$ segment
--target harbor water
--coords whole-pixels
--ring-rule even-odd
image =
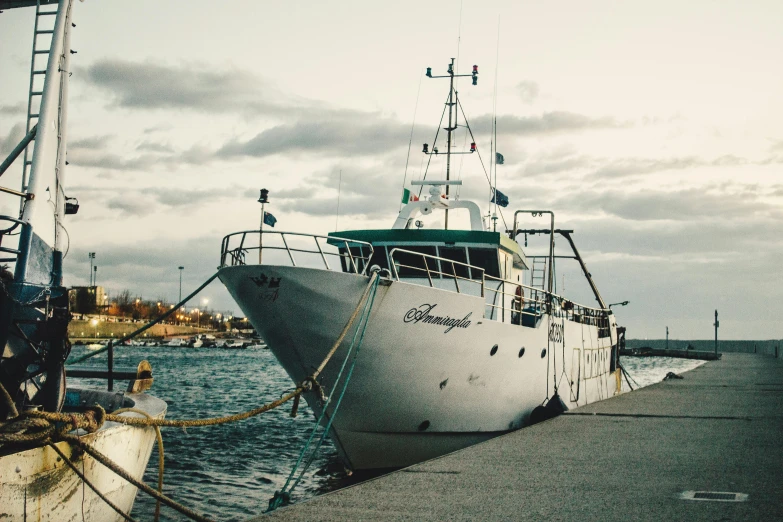
[[[312,412],[303,400],[297,418],[290,417],[290,404],[247,420],[220,426],[186,429],[162,428],[166,459],[163,493],[212,519],[238,521],[264,512],[273,493],[282,487],[315,424]],[[188,419],[222,416],[247,411],[274,400],[293,388],[292,383],[269,350],[261,349],[230,350],[209,348],[141,347],[128,346],[115,349],[115,367],[135,367],[141,359],[149,360],[153,368],[154,384],[150,392],[168,403],[168,419]],[[366,477],[346,475],[332,444],[327,439],[317,457],[293,495],[293,500],[298,501],[351,484]],[[632,385],[646,386],[660,381],[670,371],[680,373],[698,366],[702,361],[656,357],[622,357],[622,363],[632,378]],[[131,516],[143,520],[153,519],[155,501],[140,492]],[[157,482],[157,450],[153,449],[144,480],[153,487]],[[161,509],[161,520],[178,521],[186,518],[164,505]],[[106,368],[106,355],[102,354],[81,364]],[[106,386],[102,381],[71,379],[68,384]],[[72,357],[88,352],[84,346],[74,346]],[[115,389],[122,389],[125,383],[118,383]]]

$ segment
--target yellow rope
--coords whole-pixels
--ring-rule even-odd
[[[77,436],[66,434],[61,434],[62,439],[80,448],[106,467],[121,477],[146,493],[190,518],[199,522],[210,522],[210,519],[203,516],[178,503],[172,499],[158,492],[144,483],[134,478],[126,471],[114,463],[107,457],[97,450],[84,442]]]
[[[6,404],[12,417],[18,417],[18,411],[14,402],[12,398],[0,381],[0,396]]]
[[[156,435],[158,450],[158,487],[157,491],[162,494],[163,489],[164,469],[164,449],[162,435],[159,426],[154,426]],[[118,415],[127,412],[132,412],[144,415],[146,418],[150,419],[154,418],[148,413],[140,409],[134,408],[123,408],[113,412],[113,415]],[[160,500],[156,500],[156,504],[154,522],[158,522],[160,515]]]

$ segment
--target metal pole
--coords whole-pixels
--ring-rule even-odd
[[[113,391],[113,365],[114,361],[113,346],[113,342],[114,341],[110,340],[108,346],[108,391]]]
[[[717,357],[718,349],[718,329],[719,327],[718,312],[719,311],[715,310],[715,321],[714,325],[715,329],[715,353]]]
[[[454,103],[453,104],[454,80],[454,58],[452,58],[450,68],[449,66],[450,82],[450,89],[448,105],[449,105],[449,121],[447,131],[447,155],[446,176],[446,180],[449,181],[450,177],[450,158],[452,139],[452,111]],[[445,229],[448,229],[448,207],[445,211]],[[447,183],[445,192],[447,201],[448,201],[449,191],[449,186]]]
[[[263,248],[262,244],[263,234],[263,228],[265,213],[265,204],[263,201],[261,204],[261,216],[260,225],[259,248],[259,259],[258,261],[259,265],[262,264],[262,254]]]

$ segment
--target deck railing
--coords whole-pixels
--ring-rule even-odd
[[[461,294],[460,279],[464,286],[468,282],[481,285],[481,297],[484,297],[484,281],[485,272],[483,268],[440,257],[395,247],[389,253],[393,276],[399,281],[401,269],[420,272],[426,276],[430,286],[434,286],[433,279],[450,279],[454,281],[456,292]],[[396,254],[420,256],[423,264],[419,266],[403,264],[395,258]],[[458,276],[456,267],[460,267],[472,277]]]
[[[340,264],[339,270],[363,275],[368,269],[368,263],[373,253],[372,245],[366,242],[339,237],[279,231],[263,231],[254,230],[238,232],[225,236],[222,241],[220,267],[235,266],[248,264],[248,255],[255,252],[258,256],[258,262],[261,263],[266,254],[267,261],[294,266],[322,265],[326,270],[333,270],[329,262],[329,258],[335,258]]]
[[[540,318],[545,314],[579,323],[599,327],[599,337],[609,337],[608,311],[581,305],[556,294],[537,288],[487,275],[483,268],[436,256],[395,247],[389,253],[392,275],[396,280],[407,279],[405,275],[401,276],[399,272],[404,271],[423,274],[417,277],[422,281],[426,280],[429,286],[464,294],[466,289],[478,285],[479,291],[478,296],[485,298],[485,317],[503,322],[527,326],[535,326]],[[414,264],[404,264],[398,260],[401,254],[408,256],[418,256],[422,262]],[[439,285],[435,282],[443,280],[452,280],[454,285]],[[471,277],[459,276],[457,267],[464,273],[470,274]]]

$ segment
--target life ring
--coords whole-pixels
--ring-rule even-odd
[[[518,311],[523,309],[524,302],[524,292],[522,286],[517,286],[513,303],[514,308]]]

